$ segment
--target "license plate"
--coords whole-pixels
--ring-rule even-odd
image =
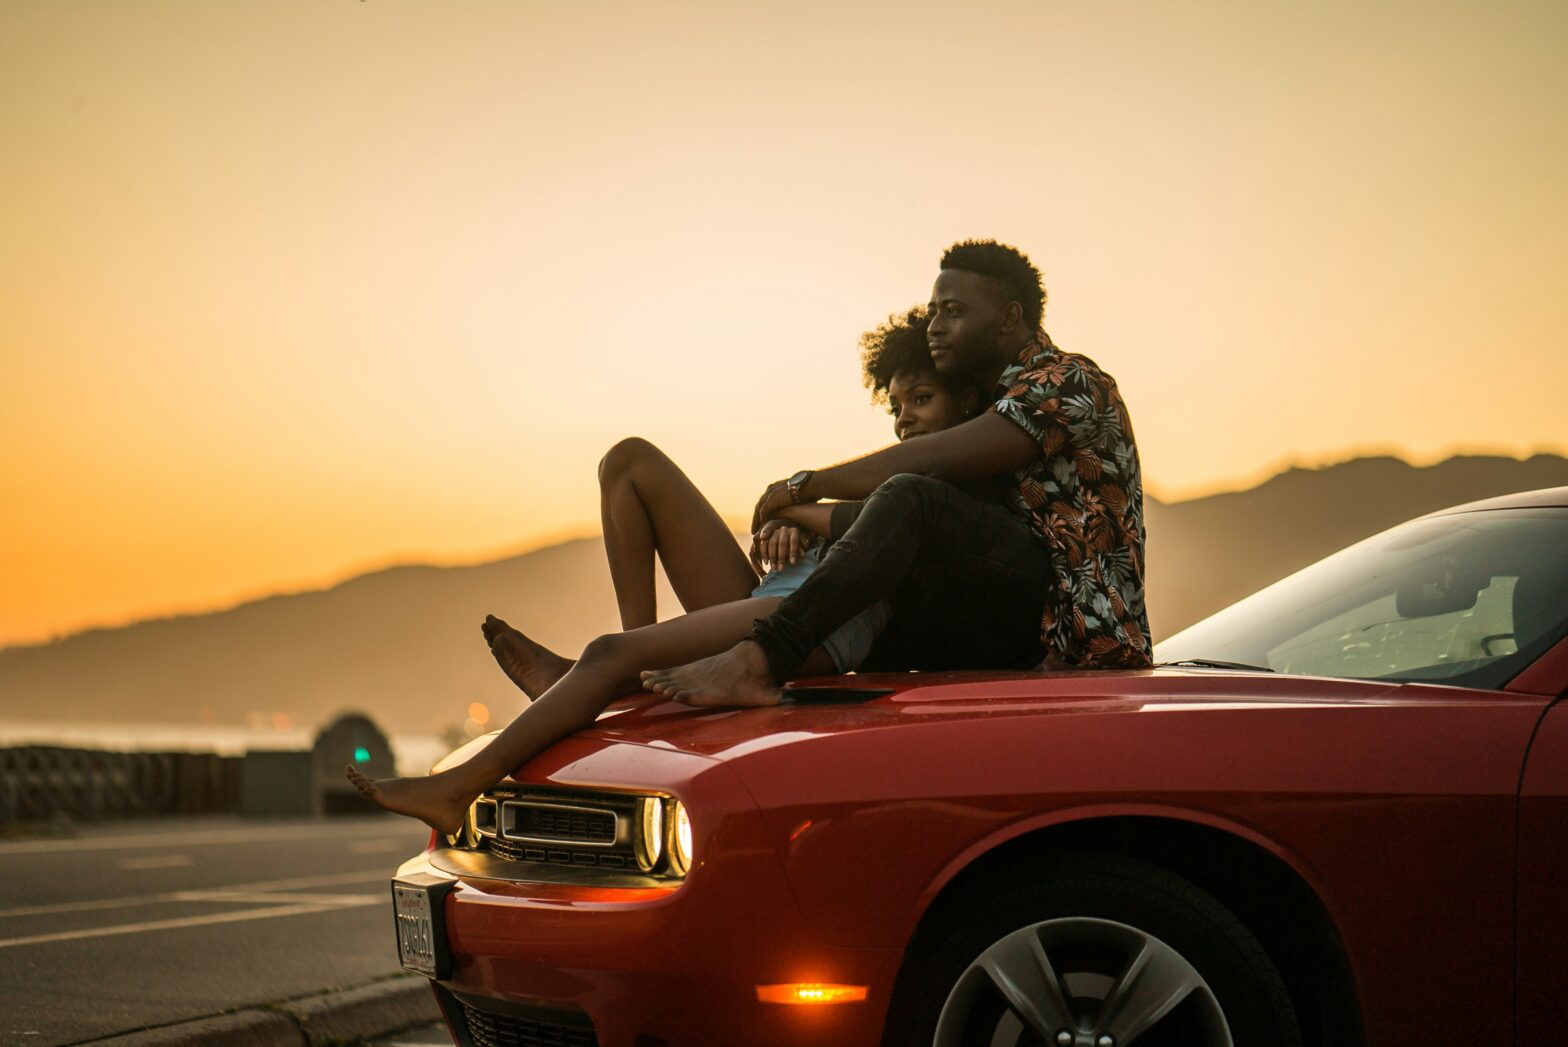
[[[403,967],[431,978],[444,979],[450,976],[450,964],[443,919],[445,894],[452,888],[452,881],[418,874],[393,880],[391,884],[400,962]]]

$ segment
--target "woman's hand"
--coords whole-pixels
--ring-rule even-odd
[[[752,548],[752,561],[761,573],[765,565],[774,569],[798,562],[804,554],[811,536],[802,528],[785,520],[776,518],[766,521],[754,536]]]

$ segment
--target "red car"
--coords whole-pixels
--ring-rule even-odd
[[[404,965],[428,975],[460,1045],[882,1045],[1106,1047],[1540,1045],[1568,1040],[1568,535],[1568,487],[1463,506],[1395,527],[1292,576],[1160,644],[1154,671],[860,675],[801,682],[772,710],[696,710],[647,695],[615,704],[592,728],[558,744],[478,800],[463,831],[403,865],[392,887]]]

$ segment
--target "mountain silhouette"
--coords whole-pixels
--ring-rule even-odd
[[[345,707],[365,710],[392,732],[433,732],[463,721],[469,702],[484,702],[501,723],[524,707],[524,700],[494,665],[478,628],[486,613],[498,614],[555,650],[572,656],[593,636],[619,627],[608,572],[597,539],[583,539],[484,564],[458,567],[398,566],[361,575],[328,589],[256,600],[230,609],[93,630],[42,644],[0,650],[0,720],[236,724],[281,713],[297,726],[317,726]],[[1458,457],[1421,469],[1391,457],[1363,458],[1319,469],[1289,469],[1253,489],[1169,504],[1148,502],[1148,600],[1154,636],[1163,637],[1343,546],[1411,517],[1451,505],[1513,491],[1568,485],[1568,458],[1539,454],[1525,461],[1499,457]],[[660,609],[667,616],[679,609],[667,586],[661,586]]]

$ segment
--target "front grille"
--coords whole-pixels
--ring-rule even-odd
[[[515,822],[508,827],[508,835],[516,837],[542,837],[556,840],[589,843],[613,843],[616,835],[616,818],[612,812],[587,810],[576,808],[531,805],[526,802],[508,804],[508,810],[515,813]]]
[[[462,1008],[467,1030],[475,1047],[597,1047],[597,1037],[591,1025],[561,1022],[545,1018],[493,1013],[477,1009],[463,1000]]]
[[[475,804],[477,844],[469,848],[511,862],[603,873],[642,875],[633,841],[640,816],[639,797],[633,795],[545,786],[502,784],[484,793]]]
[[[635,868],[635,860],[627,854],[592,852],[542,846],[497,838],[489,841],[490,852],[514,861],[617,869]]]

